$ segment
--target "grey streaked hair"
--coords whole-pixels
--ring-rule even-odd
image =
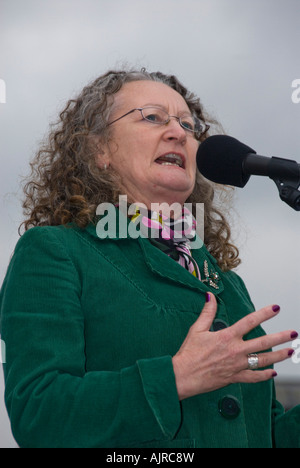
[[[185,100],[192,114],[211,126],[210,132],[220,132],[221,126],[206,114],[198,97],[187,89],[174,75],[167,75],[160,72],[148,72],[143,68],[139,70],[131,69],[107,72],[85,87],[77,97],[69,100],[64,109],[60,114],[60,119],[52,128],[47,140],[43,142],[31,165],[31,173],[24,187],[25,198],[23,206],[26,219],[22,224],[26,230],[34,226],[75,224],[84,229],[89,223],[94,222],[97,206],[104,202],[116,203],[122,193],[120,178],[112,168],[103,171],[96,165],[95,155],[101,153],[101,144],[113,138],[113,131],[107,126],[114,102],[114,97],[125,83],[144,80],[162,82],[177,91]],[[230,228],[225,216],[225,204],[218,210],[215,201],[215,194],[228,192],[223,186],[216,186],[209,182],[198,171],[194,191],[186,202],[191,203],[196,210],[196,203],[205,203],[205,244],[224,271],[234,268],[240,263],[238,249],[230,242],[231,234]],[[206,134],[199,138],[199,145],[210,135]]]

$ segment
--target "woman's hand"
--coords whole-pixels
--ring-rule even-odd
[[[217,311],[217,303],[213,294],[207,296],[208,301],[204,307],[198,319],[192,326],[183,344],[173,359],[173,364],[179,398],[181,400],[199,394],[213,391],[233,383],[256,383],[270,379],[277,375],[273,369],[254,371],[248,370],[248,355],[252,353],[258,353],[295,339],[298,333],[292,331],[287,331],[265,336],[247,341],[242,340],[245,335],[265,321],[275,316],[279,311],[279,306],[268,306],[247,316],[229,328],[216,332],[209,332]],[[263,368],[282,361],[290,357],[295,351],[291,348],[276,351],[259,353],[259,368]]]

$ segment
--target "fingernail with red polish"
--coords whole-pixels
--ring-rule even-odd
[[[297,332],[293,332],[291,335],[291,339],[295,339],[299,336]]]
[[[207,303],[210,302],[211,298],[210,294],[208,293],[206,293],[206,301]]]
[[[291,349],[288,351],[288,356],[291,357],[295,352],[295,350]]]
[[[277,375],[277,372],[274,371],[272,375],[273,378],[277,377],[278,373]]]
[[[280,310],[280,306],[278,305],[274,305],[272,308],[273,312],[278,313]]]

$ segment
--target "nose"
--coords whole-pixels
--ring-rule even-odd
[[[185,144],[187,137],[186,132],[182,126],[181,126],[177,117],[170,116],[170,120],[169,121],[164,127],[164,137],[168,140],[176,140],[181,143]]]

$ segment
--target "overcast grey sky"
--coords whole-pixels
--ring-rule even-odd
[[[0,156],[1,164],[0,205],[1,219],[0,242],[0,285],[3,280],[10,256],[18,239],[17,229],[22,220],[20,180],[28,171],[29,161],[35,153],[39,142],[47,132],[50,122],[55,120],[64,103],[90,81],[111,68],[121,68],[123,63],[176,74],[188,87],[200,96],[206,109],[221,121],[227,133],[239,139],[253,148],[260,154],[300,160],[300,105],[292,102],[292,82],[300,77],[300,0],[184,0],[44,0],[0,0],[0,78],[6,83],[6,104],[0,103]],[[245,281],[257,308],[272,303],[279,303],[282,308],[280,316],[265,326],[268,333],[290,328],[300,331],[300,215],[281,201],[274,183],[267,178],[253,177],[245,188],[236,190],[236,211],[233,232],[240,247],[243,263],[238,271]],[[1,373],[0,382],[0,447],[14,446],[3,403],[3,378]],[[280,378],[300,378],[300,365],[291,362],[276,366]]]

